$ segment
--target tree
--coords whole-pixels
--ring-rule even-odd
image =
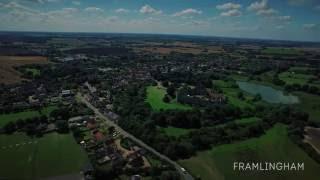
[[[253,101],[260,101],[262,98],[260,94],[256,94],[254,97]]]
[[[167,87],[169,86],[169,82],[167,81],[163,81],[162,84],[162,86]]]
[[[5,133],[9,134],[13,133],[16,129],[16,127],[15,123],[11,122],[7,123],[4,127],[4,129]]]
[[[166,94],[163,99],[163,102],[168,103],[170,102],[170,99],[168,95]]]
[[[169,95],[173,98],[177,97],[176,96],[175,91],[176,91],[174,86],[172,85],[170,85],[167,89],[167,94]]]
[[[160,180],[180,180],[180,177],[178,173],[174,171],[165,171],[161,173]]]
[[[69,129],[67,121],[61,120],[57,120],[59,121],[55,121],[57,122],[55,123],[57,128],[57,132],[62,133],[68,133],[69,131]]]
[[[237,97],[242,100],[244,100],[244,96],[243,91],[242,93],[241,91],[237,93]]]

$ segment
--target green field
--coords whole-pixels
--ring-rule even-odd
[[[193,109],[189,106],[185,105],[179,103],[174,100],[172,102],[168,103],[163,102],[163,97],[165,96],[166,92],[167,91],[163,88],[158,86],[151,86],[147,87],[147,95],[146,102],[147,102],[151,105],[152,109],[156,111],[165,110],[175,109],[182,110],[186,110]]]
[[[32,76],[36,76],[40,75],[40,70],[39,69],[31,68],[26,68],[26,72],[28,72],[32,73]]]
[[[261,121],[261,119],[257,117],[251,117],[247,118],[244,118],[235,120],[234,122],[237,124],[250,124],[255,123]]]
[[[287,72],[280,73],[279,76],[280,79],[286,82],[286,84],[294,84],[294,83],[302,85],[300,84],[307,84],[309,79],[314,78],[314,76],[305,74],[301,74],[290,72],[287,71]]]
[[[192,132],[192,129],[179,128],[173,127],[167,127],[165,128],[159,127],[160,131],[163,131],[166,135],[174,137],[180,137],[180,136],[188,134],[191,130]]]
[[[220,80],[216,80],[212,83],[214,83],[214,85],[222,89],[224,95],[228,98],[228,102],[233,105],[241,108],[246,107],[252,107],[252,104],[248,103],[249,100],[252,99],[252,96],[248,95],[247,93],[243,92],[245,99],[246,100],[242,100],[237,97],[238,93],[242,91],[238,88],[233,87],[234,82]]]
[[[4,114],[0,115],[0,127],[2,127],[9,122],[13,122],[18,120],[19,119],[23,119],[37,117],[41,116],[42,113],[43,114],[48,116],[53,110],[57,109],[57,107],[55,106],[49,106],[42,109],[41,108],[41,115],[40,112],[39,111],[31,110],[29,110],[21,112],[16,113]]]
[[[299,108],[304,111],[308,113],[309,115],[309,119],[313,121],[320,122],[320,96],[310,94],[301,92],[295,92],[294,94],[298,96],[299,96],[300,102],[298,105]]]
[[[295,49],[289,48],[275,48],[269,47],[267,48],[262,50],[262,53],[265,54],[281,55],[303,55],[303,52],[299,51]]]
[[[236,180],[240,179],[247,180],[257,180],[255,179],[264,180],[302,180],[300,179],[317,180],[319,177],[315,175],[320,171],[320,165],[318,164],[312,159],[301,149],[290,140],[287,135],[286,125],[277,124],[264,135],[258,138],[251,139],[237,143],[218,146],[208,151],[200,152],[196,156],[186,160],[179,161],[186,169],[196,176],[201,175],[202,180],[210,180],[214,179],[219,180]],[[277,171],[268,172],[244,171],[246,172],[233,171],[233,161],[242,161],[246,162],[250,161],[255,162],[262,162],[266,161],[275,162],[304,162],[305,166],[305,171],[285,171],[275,172]]]
[[[0,178],[17,179],[38,179],[41,177],[45,177],[54,176],[72,173],[78,173],[87,161],[87,157],[85,153],[75,141],[71,134],[63,134],[51,133],[39,138],[31,138],[22,134],[4,135],[0,135],[0,157],[1,161],[0,170]],[[33,142],[30,145],[29,142]]]

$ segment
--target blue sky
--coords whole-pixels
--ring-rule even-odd
[[[202,0],[0,0],[0,30],[27,31],[92,32],[148,33],[201,35],[234,37],[276,39],[308,41],[320,41],[320,0]]]

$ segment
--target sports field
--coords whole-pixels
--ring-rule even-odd
[[[147,95],[146,102],[147,102],[151,105],[152,109],[156,111],[165,110],[175,109],[184,110],[193,109],[189,106],[185,105],[179,103],[174,100],[172,102],[168,103],[163,102],[163,97],[165,96],[166,92],[165,88],[157,86],[148,86],[147,89]]]
[[[75,141],[71,134],[63,134],[51,133],[39,138],[31,138],[22,134],[4,135],[0,135],[0,156],[1,162],[0,167],[0,179],[4,178],[11,179],[38,179],[41,177],[55,176],[72,173],[78,173],[81,169],[87,160],[87,157],[85,153]]]
[[[41,115],[42,114],[47,116],[54,110],[58,108],[55,106],[49,106],[44,108],[43,108],[39,111],[41,112],[34,110],[29,110],[16,113],[4,114],[0,115],[0,127],[2,127],[9,122],[13,122],[18,120],[19,119],[23,119],[36,117],[40,117]]]
[[[236,179],[251,180],[268,180],[272,179],[281,180],[299,180],[303,179],[316,180],[320,177],[314,175],[320,171],[320,165],[318,164],[312,159],[301,149],[290,140],[287,136],[286,125],[277,124],[264,135],[260,137],[232,144],[223,145],[215,147],[209,151],[199,152],[196,157],[193,157],[189,159],[179,161],[186,169],[196,176],[201,175],[202,180],[210,180],[214,179],[219,180],[232,180]],[[233,171],[233,162],[245,161],[262,162],[266,161],[277,162],[281,161],[286,162],[305,162],[305,169],[304,171],[268,172],[247,171],[243,172]]]

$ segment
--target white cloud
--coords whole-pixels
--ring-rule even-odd
[[[291,16],[279,16],[278,19],[282,21],[291,21],[292,17],[291,19]]]
[[[81,2],[79,1],[72,1],[72,5],[73,4],[77,6],[81,5]]]
[[[269,9],[264,9],[257,11],[257,15],[270,16],[271,16],[275,15],[279,12],[271,8]]]
[[[86,12],[103,12],[104,10],[100,8],[96,7],[88,7],[84,9]]]
[[[198,15],[202,14],[202,11],[190,8],[183,10],[172,15],[175,16],[185,16]]]
[[[240,4],[232,3],[228,2],[230,3],[220,4],[222,5],[217,5],[216,8],[220,10],[228,10],[235,9],[239,9],[243,6]]]
[[[112,16],[108,17],[105,19],[105,23],[113,23],[119,20],[120,19],[116,16]]]
[[[162,14],[162,11],[161,10],[157,10],[152,7],[151,6],[146,4],[147,5],[142,6],[139,11],[140,13],[145,14]]]
[[[288,4],[291,5],[297,6],[309,3],[313,1],[314,0],[288,0]]]
[[[269,7],[268,4],[268,0],[260,0],[262,1],[257,1],[250,4],[247,8],[247,10],[256,12],[257,15],[268,16],[273,16],[277,14],[278,12],[278,11],[274,9]]]
[[[24,11],[32,13],[36,13],[39,12],[35,10],[20,4],[20,3],[12,1],[13,2],[10,2],[6,4],[2,4],[2,6],[1,7],[6,9],[20,11]]]
[[[131,12],[127,9],[121,8],[117,9],[114,11],[117,13],[127,13]]]
[[[259,2],[258,1],[256,2],[251,3],[249,7],[247,9],[251,11],[255,11],[264,10],[268,8],[268,4],[267,6],[268,0],[263,0]]]
[[[317,28],[317,24],[309,23],[311,24],[303,24],[303,28],[308,30],[312,30]]]
[[[283,25],[279,25],[274,28],[278,29],[284,29],[286,27]]]
[[[80,11],[76,8],[61,8],[63,9],[51,11],[44,13],[39,14],[43,16],[48,20],[52,20],[61,21],[67,18],[75,17],[74,16],[74,14]]]
[[[44,3],[48,3],[47,2],[49,3],[58,2],[61,0],[24,0],[27,1],[38,3],[42,3],[40,4]]]
[[[241,16],[242,15],[241,11],[240,11],[237,9],[233,9],[225,12],[223,12],[219,15],[223,16],[230,17],[232,16],[234,17]]]

